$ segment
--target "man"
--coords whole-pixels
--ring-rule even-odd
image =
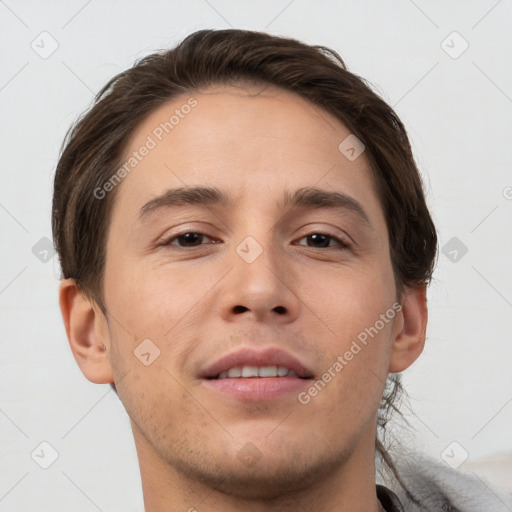
[[[423,351],[427,321],[426,292],[437,248],[437,239],[403,125],[389,107],[331,51],[256,32],[225,30],[195,32],[173,50],[148,57],[104,86],[92,108],[70,132],[56,172],[53,211],[54,235],[63,270],[59,301],[71,349],[84,375],[92,382],[112,384],[130,417],[141,471],[145,508],[149,511],[315,511],[444,510],[502,510],[503,502],[486,497],[485,508],[459,508],[445,493],[400,471],[404,461],[394,464],[376,433],[392,401],[386,383],[399,387],[398,374],[408,368]],[[376,448],[394,483],[376,486]]]

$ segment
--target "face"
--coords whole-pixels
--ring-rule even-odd
[[[173,100],[147,117],[130,140],[128,154],[152,146],[119,184],[108,236],[104,291],[109,323],[109,358],[118,393],[132,421],[139,458],[158,460],[180,473],[226,490],[295,489],[332,471],[364,445],[373,455],[376,415],[389,367],[392,342],[400,326],[390,255],[386,223],[364,151],[356,160],[347,158],[338,148],[351,132],[335,118],[292,93],[273,88],[217,86]],[[272,373],[279,367],[294,367],[304,378],[289,376],[212,378],[226,367]],[[185,196],[166,192],[185,187],[213,188],[216,193]],[[162,127],[178,109],[179,114],[166,134]],[[236,354],[241,357],[216,365],[220,359]]]

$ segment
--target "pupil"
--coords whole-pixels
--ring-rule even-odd
[[[187,243],[192,241],[192,245],[196,245],[198,245],[193,243],[194,242],[201,241],[200,239],[201,235],[197,233],[185,233],[179,237],[180,241],[184,241],[187,245],[191,245]]]
[[[313,242],[317,241],[316,242],[320,241],[320,245],[319,243],[317,243],[313,245],[324,247],[328,247],[329,245],[329,237],[325,235],[321,234],[314,234],[309,236],[309,237]]]

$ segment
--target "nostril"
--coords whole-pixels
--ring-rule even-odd
[[[278,306],[274,308],[275,311],[280,314],[285,314],[287,309],[282,306]]]
[[[233,308],[233,309],[235,313],[241,313],[245,311],[247,311],[248,308],[244,306],[240,305],[238,305]]]

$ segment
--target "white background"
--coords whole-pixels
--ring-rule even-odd
[[[0,42],[2,50],[0,73],[1,140],[0,191],[0,289],[2,370],[0,374],[0,511],[139,511],[143,509],[138,465],[127,414],[109,386],[89,383],[81,373],[71,354],[58,308],[57,290],[60,273],[56,256],[44,264],[31,250],[44,237],[51,239],[50,214],[53,175],[62,138],[71,123],[91,102],[94,94],[114,74],[132,65],[134,60],[160,48],[172,46],[188,34],[202,28],[245,28],[265,31],[335,48],[342,55],[350,70],[368,79],[406,124],[425,183],[428,203],[438,230],[441,247],[456,236],[468,249],[455,263],[441,252],[429,294],[429,324],[427,346],[421,358],[403,375],[414,413],[410,415],[414,437],[407,442],[437,458],[455,440],[469,454],[469,462],[499,453],[512,453],[512,275],[510,270],[512,209],[511,135],[512,129],[512,2],[508,0],[447,1],[258,1],[196,0],[187,2],[74,0],[48,2],[0,0]],[[31,453],[45,440],[57,450],[59,458],[45,471],[32,460]],[[39,35],[46,30],[58,43],[57,51],[44,60],[31,48],[32,42],[50,49],[51,39]],[[463,49],[464,42],[455,31],[470,45],[458,58],[450,57]]]

